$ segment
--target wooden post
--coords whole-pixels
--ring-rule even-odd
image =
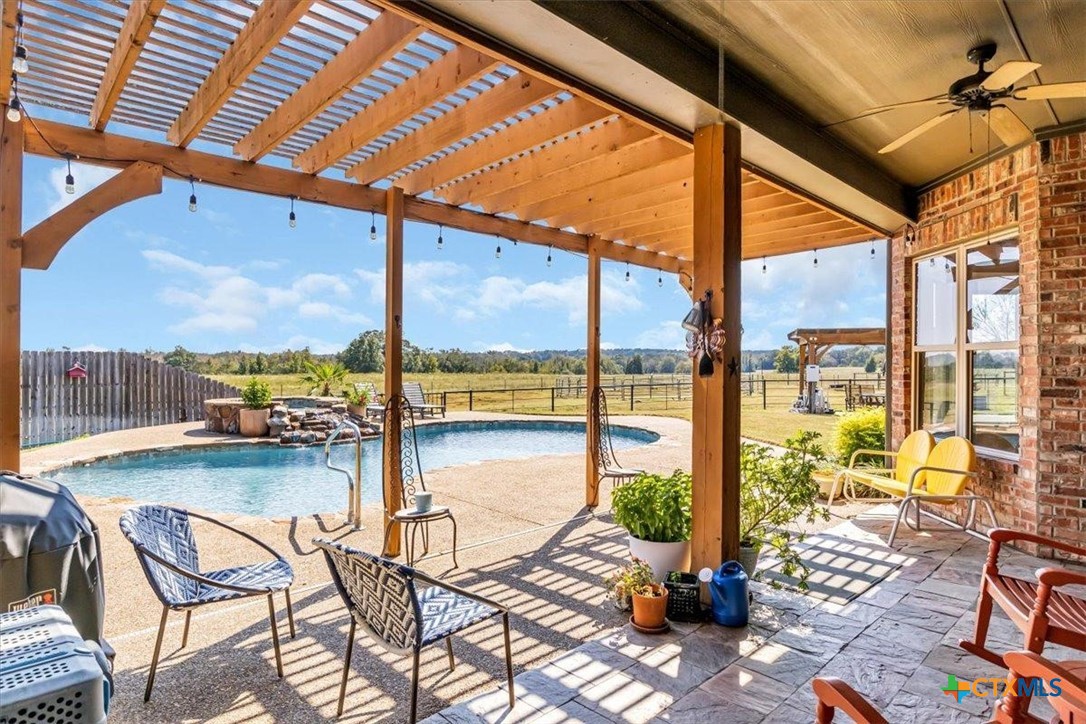
[[[599,503],[599,416],[593,405],[594,392],[600,383],[599,369],[600,357],[600,307],[601,263],[598,239],[590,238],[588,242],[587,323],[586,366],[586,479],[586,506],[595,508]]]
[[[737,559],[739,542],[739,509],[740,381],[741,181],[740,129],[734,124],[717,124],[697,129],[694,139],[693,281],[695,298],[712,289],[711,317],[722,319],[726,336],[722,363],[716,362],[712,377],[699,378],[694,364],[692,426],[693,517],[692,570],[718,566],[721,562]]]
[[[384,394],[387,401],[400,394],[402,389],[402,351],[403,331],[402,327],[403,293],[403,242],[404,198],[402,189],[394,186],[387,189],[386,200],[386,296]],[[398,468],[400,457],[400,415],[389,415],[385,421],[384,442],[385,447],[398,452],[385,458],[384,495],[387,515],[391,516],[401,508],[401,480]],[[400,524],[394,523],[383,554],[388,557],[398,556],[400,552]]]
[[[20,468],[21,350],[21,304],[23,141],[25,121],[13,123],[6,119],[6,105],[0,105],[0,221],[0,468],[18,472]]]

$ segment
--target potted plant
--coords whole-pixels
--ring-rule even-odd
[[[843,479],[838,477],[838,470],[833,467],[823,466],[814,470],[812,474],[813,479],[819,488],[819,496],[827,500],[831,497],[836,498],[840,496]]]
[[[267,435],[269,431],[268,420],[269,414],[268,410],[271,404],[272,398],[270,386],[267,382],[252,377],[242,390],[241,398],[246,407],[240,410],[239,421],[239,430],[244,437],[261,437]]]
[[[689,567],[690,553],[692,480],[690,474],[677,469],[670,477],[641,473],[631,482],[616,488],[612,494],[612,505],[615,522],[629,531],[628,544],[632,556],[646,563],[652,569],[655,581],[661,582],[669,571],[685,570]]]
[[[767,548],[773,550],[781,564],[781,572],[786,576],[798,575],[800,588],[806,591],[806,579],[811,572],[791,543],[803,541],[803,535],[790,532],[786,527],[801,519],[811,522],[819,518],[828,520],[829,512],[817,502],[818,485],[813,478],[814,471],[826,458],[818,442],[819,433],[804,431],[786,440],[787,451],[778,455],[762,444],[744,443],[741,447],[740,464],[742,481],[740,492],[740,563],[750,578],[759,579],[756,565],[759,554]]]
[[[367,390],[354,387],[349,387],[344,390],[344,396],[346,400],[348,412],[353,415],[365,418],[366,414],[366,407],[369,402],[369,394]]]
[[[655,580],[652,568],[646,563],[634,557],[633,561],[609,576],[605,581],[609,595],[620,610],[629,610],[632,604],[634,626],[645,629],[661,629],[665,623],[668,595],[667,589]]]

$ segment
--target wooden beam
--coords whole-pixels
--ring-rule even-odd
[[[683,199],[658,206],[632,211],[624,215],[607,219],[603,221],[590,222],[574,225],[575,230],[579,233],[605,235],[609,231],[619,230],[635,225],[661,221],[665,219],[682,215],[688,225],[690,221],[690,215],[693,209],[692,200]]]
[[[423,28],[393,13],[384,12],[374,20],[286,100],[281,103],[260,123],[234,145],[234,152],[249,161],[257,160],[275,148],[348,92],[361,81],[394,57],[422,34]]]
[[[550,199],[562,197],[585,188],[594,188],[606,182],[642,172],[664,162],[683,157],[690,157],[690,151],[667,139],[656,137],[649,140],[586,160],[563,173],[555,173],[524,186],[494,195],[480,204],[485,210],[493,212],[509,212],[518,213],[522,209],[535,206]]]
[[[793,215],[786,215],[775,220],[757,221],[745,217],[743,226],[744,238],[754,238],[762,234],[785,230],[798,233],[807,227],[824,223],[838,224],[843,223],[851,224],[851,222],[845,222],[839,218],[808,204],[802,207],[796,207],[793,211]]]
[[[107,64],[90,113],[90,126],[98,131],[102,131],[106,126],[144,47],[167,0],[134,0],[130,5]]]
[[[755,242],[770,237],[777,237],[783,233],[794,239],[802,239],[813,235],[830,234],[837,232],[861,232],[865,231],[852,222],[837,218],[823,219],[809,223],[800,223],[790,227],[786,225],[783,229],[778,226],[781,222],[772,222],[768,226],[773,227],[766,230],[752,229],[744,232],[744,241]],[[864,232],[871,236],[874,235],[870,232]]]
[[[22,249],[20,238],[22,227],[23,137],[26,121],[12,123],[6,119],[6,103],[0,106],[0,470],[20,471],[21,425],[21,283]]]
[[[468,85],[500,67],[502,63],[474,50],[459,46],[410,77],[336,128],[293,160],[293,165],[308,173],[320,173],[354,151],[365,146],[455,91]]]
[[[656,137],[650,130],[621,118],[597,125],[576,135],[547,147],[529,153],[495,168],[439,189],[435,194],[452,204],[459,205],[469,202],[480,203],[492,195],[523,186],[551,174],[567,170],[587,159]]]
[[[401,189],[392,186],[386,193],[385,336],[384,365],[384,398],[386,402],[402,394],[403,296],[404,197]],[[399,467],[402,457],[399,453],[401,440],[400,414],[386,415],[383,444],[386,451],[383,480],[386,515],[391,518],[400,508],[402,496],[402,479]],[[397,557],[400,552],[401,528],[398,522],[385,521],[385,525],[392,527],[385,539],[384,557]]]
[[[429,190],[541,145],[555,140],[608,117],[604,109],[580,98],[573,98],[453,152],[397,179],[396,184],[412,195]]]
[[[527,221],[550,218],[591,204],[597,200],[610,200],[641,191],[651,186],[661,186],[673,183],[687,183],[692,175],[692,157],[688,155],[669,160],[650,168],[601,183],[593,187],[581,189],[564,196],[548,199],[536,204],[523,208],[517,215]]]
[[[633,194],[613,199],[599,200],[592,204],[563,214],[546,219],[547,224],[558,228],[573,227],[584,224],[625,216],[632,213],[657,210],[678,203],[692,203],[692,189],[690,183],[680,182],[657,187],[651,187]]]
[[[260,4],[253,12],[249,19],[166,133],[169,143],[182,147],[187,146],[260,64],[267,55],[305,14],[310,6],[310,0],[277,0]]]
[[[0,104],[4,104],[5,110],[9,100],[12,84],[12,73],[11,69],[13,64],[16,32],[16,19],[20,4],[15,1],[1,2],[2,8],[0,19],[0,70]]]
[[[712,290],[711,317],[724,320],[726,340],[722,363],[716,361],[712,376],[700,377],[694,372],[692,425],[693,516],[692,569],[717,566],[719,562],[737,559],[739,539],[739,381],[738,364],[740,344],[740,252],[742,208],[739,128],[731,124],[702,127],[695,132],[694,221],[694,294],[696,298],[706,290]]]
[[[560,90],[542,81],[522,75],[516,75],[429,122],[399,140],[348,169],[346,175],[366,184],[383,179],[400,170],[476,133],[527,109],[556,94]]]
[[[595,233],[603,238],[612,239],[634,240],[690,227],[692,208],[681,209],[661,218],[618,225],[587,232],[588,233]]]
[[[70,239],[92,221],[107,212],[132,200],[161,193],[163,171],[161,166],[142,161],[137,161],[117,175],[105,181],[82,196],[39,223],[23,235],[23,268],[45,270],[49,267],[59,252]]]
[[[594,393],[600,383],[600,348],[601,334],[600,327],[601,265],[598,240],[590,239],[588,244],[587,277],[587,296],[586,393],[586,471],[585,475],[586,495],[586,506],[593,509],[599,505],[599,455],[600,447],[599,410],[593,405]]]
[[[745,258],[751,258],[763,256],[774,256],[835,247],[868,240],[873,238],[872,232],[865,231],[845,232],[825,232],[809,237],[797,239],[792,235],[785,232],[773,237],[760,239],[755,242],[745,242],[744,250]]]

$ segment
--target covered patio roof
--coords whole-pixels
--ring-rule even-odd
[[[78,0],[26,0],[4,4],[1,67],[10,62],[19,7],[23,16],[22,40],[31,59],[30,72],[17,78],[17,92],[32,112],[41,105],[85,119],[89,129],[38,119],[26,132],[25,150],[34,154],[78,156],[82,161],[123,167],[139,160],[161,165],[165,175],[368,211],[384,211],[385,188],[391,185],[404,189],[406,218],[582,252],[597,238],[601,257],[678,272],[693,256],[693,145],[689,134],[511,51],[428,20],[401,3],[346,0],[280,0],[269,3],[147,0],[89,3]],[[884,235],[882,230],[749,163],[742,172],[744,258],[775,255],[866,240]],[[0,78],[0,97],[9,97],[11,78]]]

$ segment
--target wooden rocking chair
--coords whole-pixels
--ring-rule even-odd
[[[812,686],[817,699],[815,724],[830,724],[834,718],[837,709],[841,710],[857,724],[888,724],[886,719],[858,692],[843,680],[833,677],[821,677],[813,680]]]
[[[1025,635],[1024,649],[1040,655],[1047,641],[1086,652],[1086,600],[1060,590],[1063,586],[1086,585],[1086,575],[1057,567],[1048,567],[1037,570],[1037,581],[1028,581],[1001,573],[997,564],[1001,545],[1013,541],[1030,542],[1086,558],[1086,549],[1029,533],[997,528],[989,532],[990,544],[982,579],[973,641],[958,641],[961,648],[1000,667],[1005,666],[1003,657],[985,647],[993,602],[997,604]]]
[[[1048,689],[1049,682],[1057,681],[1060,688],[1059,694],[1054,696],[1055,691],[1050,691],[1046,700],[1058,714],[1052,721],[1064,724],[1086,724],[1086,682],[1082,677],[1083,662],[1068,662],[1057,664],[1031,652],[1008,652],[1003,659],[1009,669],[1008,684],[1006,693],[994,710],[993,724],[1046,724],[1043,720],[1028,713],[1030,697],[1025,691],[1032,691],[1038,681]],[[1030,685],[1020,688],[1019,680],[1027,680]],[[1069,669],[1069,663],[1075,668]]]

